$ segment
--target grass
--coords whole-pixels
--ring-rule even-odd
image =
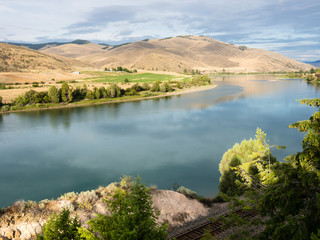
[[[115,75],[113,74],[108,73],[102,74],[104,72],[100,73],[99,72],[99,76],[91,78],[87,78],[86,80],[89,80],[93,82],[104,82],[109,83],[124,82],[125,78],[129,80],[129,82],[139,83],[161,81],[159,82],[168,81],[183,81],[191,78],[189,77],[178,76],[166,74],[143,73],[137,74],[127,74],[119,73]]]

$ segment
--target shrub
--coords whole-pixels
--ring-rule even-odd
[[[148,83],[143,83],[142,87],[143,91],[146,91],[150,89],[150,87]]]
[[[167,234],[166,229],[166,225],[158,226],[156,222],[159,213],[154,211],[152,207],[152,202],[149,190],[144,184],[141,184],[139,178],[130,181],[131,177],[124,177],[121,182],[121,187],[117,188],[111,200],[105,200],[111,212],[111,216],[103,215],[99,215],[88,222],[89,229],[81,228],[80,230],[82,237],[93,240],[100,239],[108,239],[112,240],[125,239],[130,239],[134,240],[143,239],[166,239]]]
[[[189,189],[182,186],[178,188],[177,191],[178,192],[184,195],[189,198],[194,199],[196,199],[198,197],[197,193]]]
[[[77,229],[81,226],[80,221],[79,222],[77,215],[75,218],[71,219],[69,210],[63,209],[59,215],[54,215],[56,214],[51,215],[50,219],[45,223],[42,229],[43,233],[42,235],[38,235],[37,238],[39,240],[65,240],[67,239],[80,240],[80,234]]]
[[[95,98],[93,92],[90,90],[88,90],[86,94],[85,99],[87,99],[91,100]]]
[[[0,98],[0,108],[3,106],[2,99],[1,95]]]
[[[159,92],[160,90],[160,83],[161,82],[157,81],[153,83],[150,89],[152,92]]]

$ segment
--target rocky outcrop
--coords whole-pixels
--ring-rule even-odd
[[[78,194],[73,192],[65,194],[56,200],[44,200],[37,203],[32,201],[20,201],[15,203],[10,207],[0,213],[0,240],[29,240],[36,239],[36,235],[41,233],[41,228],[53,213],[58,214],[64,208],[69,209],[72,216],[78,216],[82,224],[85,226],[87,221],[92,218],[97,214],[109,214],[103,199],[111,196],[117,186],[115,182],[106,187],[101,187],[95,190],[82,192]],[[163,190],[151,190],[154,209],[160,211],[159,223],[166,222],[171,227],[180,226],[186,222],[191,221],[208,214],[209,208],[204,206],[196,200],[190,199],[179,193],[173,191]]]

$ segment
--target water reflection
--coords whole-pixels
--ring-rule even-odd
[[[140,175],[147,184],[155,184],[162,188],[170,188],[175,181],[204,195],[210,196],[217,192],[219,174],[218,165],[224,152],[242,139],[254,137],[256,127],[260,127],[266,132],[271,144],[287,145],[286,150],[275,153],[279,159],[300,150],[302,136],[298,131],[287,128],[289,124],[309,117],[314,110],[305,107],[296,102],[297,98],[315,97],[319,94],[314,88],[298,80],[271,81],[263,77],[256,81],[246,78],[227,77],[215,81],[218,87],[210,90],[177,96],[124,103],[117,103],[67,109],[0,115],[0,192],[1,198],[0,207],[22,198],[36,200],[55,197],[64,192],[86,190],[118,180],[122,174]]]

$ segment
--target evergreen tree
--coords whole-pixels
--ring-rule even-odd
[[[37,239],[40,240],[80,240],[80,234],[77,229],[81,226],[79,221],[77,217],[71,219],[69,210],[63,209],[61,213],[58,215],[53,214],[48,221],[47,221],[42,229],[43,233],[42,235],[38,235]]]

